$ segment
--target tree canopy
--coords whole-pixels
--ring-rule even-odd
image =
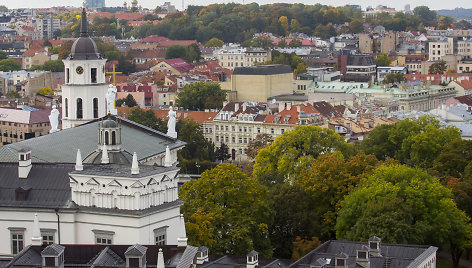
[[[316,158],[322,154],[338,150],[347,151],[349,145],[345,143],[343,138],[332,130],[315,126],[306,125],[304,126],[298,126],[278,137],[268,146],[259,150],[255,160],[253,176],[259,180],[269,184],[280,182],[289,178],[293,179],[297,177],[301,171],[309,167],[314,160]]]
[[[183,185],[179,191],[179,198],[185,202],[182,208],[186,221],[186,227],[190,244],[197,246],[207,245],[214,254],[244,255],[253,249],[257,251],[263,256],[271,256],[272,251],[268,235],[268,230],[272,217],[268,199],[268,190],[254,179],[250,178],[240,171],[238,167],[232,164],[221,164],[213,169],[205,171],[198,180],[188,182]]]
[[[224,45],[223,41],[215,37],[213,39],[212,37],[209,41],[208,40],[205,44],[206,47],[222,47]]]
[[[21,69],[21,64],[12,59],[2,59],[4,60],[0,60],[0,71],[8,72],[9,71],[16,71]]]
[[[374,60],[377,66],[388,66],[390,65],[392,61],[391,60],[386,54],[382,54],[382,53],[378,55]]]
[[[223,91],[218,83],[204,82],[198,82],[185,85],[182,89],[177,96],[176,105],[185,109],[193,110],[216,109],[222,108],[223,103],[226,99],[226,93]]]
[[[45,96],[54,95],[54,90],[50,89],[52,88],[46,87],[42,87],[42,88],[37,90],[36,93],[37,94]]]
[[[430,65],[429,70],[428,68],[428,73],[431,74],[444,74],[446,72],[447,68],[445,60],[440,62],[436,62]]]
[[[135,107],[138,105],[136,101],[132,95],[130,94],[128,94],[126,98],[119,99],[115,100],[115,106],[118,107],[123,107],[121,106],[128,107]]]
[[[398,165],[385,165],[376,169],[357,190],[350,193],[342,203],[337,220],[336,229],[337,239],[343,239],[356,241],[365,240],[374,235],[381,237],[383,241],[390,243],[413,244],[421,244],[441,246],[449,241],[452,248],[464,248],[470,246],[470,241],[472,237],[472,230],[467,216],[457,208],[452,197],[451,191],[444,186],[440,184],[439,180],[419,169]]]
[[[166,51],[166,59],[180,58],[184,59],[186,56],[186,47],[181,45],[173,45],[169,47],[168,47]]]

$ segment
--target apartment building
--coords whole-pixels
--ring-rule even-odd
[[[56,19],[51,16],[49,16],[42,19],[38,19],[36,23],[36,29],[39,31],[40,35],[40,39],[48,38],[51,39],[53,38],[53,34],[55,30],[60,29],[61,24],[61,20],[60,19]]]
[[[255,66],[256,64],[269,61],[271,58],[271,53],[262,49],[254,48],[239,48],[235,49],[223,49],[217,52],[217,57],[218,61],[221,66],[232,70],[237,67],[242,67]]]

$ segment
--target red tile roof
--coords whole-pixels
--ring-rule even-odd
[[[460,85],[462,88],[467,89],[472,89],[472,80],[463,80],[459,81],[456,81],[456,83]]]
[[[195,40],[167,40],[159,42],[158,41],[158,46],[161,47],[169,47],[173,45],[189,46],[190,45],[198,42]]]
[[[160,36],[153,35],[149,36],[140,40],[141,43],[156,43],[164,41],[166,41],[170,40],[169,38],[161,36]]]
[[[46,55],[48,54],[44,48],[31,48],[27,50],[21,55],[24,57],[31,57],[39,53],[45,53]]]
[[[180,58],[177,58],[173,59],[169,59],[164,61],[175,69],[180,72],[187,72],[193,69],[194,67],[193,65]]]

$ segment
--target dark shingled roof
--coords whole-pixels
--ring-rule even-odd
[[[126,255],[124,256],[143,256],[146,254],[147,248],[147,247],[137,244],[134,245],[129,247],[124,254]]]
[[[196,247],[191,246],[187,246],[181,258],[179,263],[176,268],[190,268],[193,262],[198,251],[198,248]]]
[[[349,55],[347,65],[356,66],[364,66],[375,65],[375,62],[371,54],[360,54],[358,55]]]
[[[68,173],[74,169],[74,165],[58,164],[51,165],[49,164],[33,165],[30,171],[27,179],[18,179],[18,163],[13,164],[0,164],[0,179],[1,183],[0,192],[0,206],[11,207],[55,208],[60,207],[70,207],[74,205],[70,201],[71,196]],[[19,188],[29,188],[26,199],[21,201],[16,199],[16,190]]]
[[[292,73],[291,67],[287,65],[259,65],[261,66],[243,67],[236,67],[234,70],[233,75],[270,75],[281,74]]]
[[[53,256],[57,256],[62,252],[64,251],[65,247],[58,244],[53,243],[53,244],[48,245],[41,253],[43,255]]]

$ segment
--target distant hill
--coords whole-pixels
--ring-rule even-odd
[[[455,18],[472,18],[472,9],[458,8],[453,9],[455,10],[444,10],[446,9],[440,10],[436,10],[437,14],[440,15],[444,15],[449,16]]]

